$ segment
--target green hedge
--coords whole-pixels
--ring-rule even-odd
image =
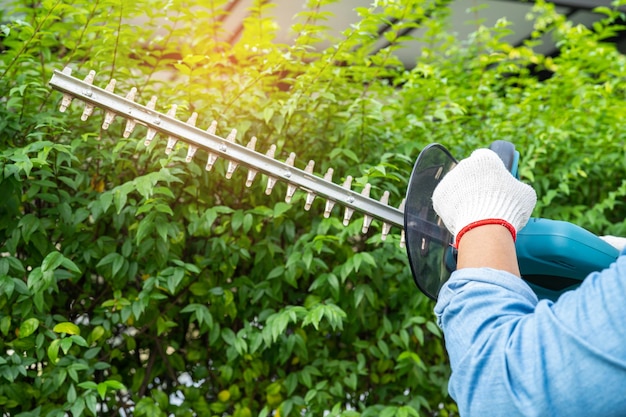
[[[212,172],[205,172],[206,153],[186,164],[184,146],[168,156],[164,151],[166,138],[158,137],[146,150],[141,126],[127,139],[121,118],[103,131],[101,110],[82,123],[82,106],[75,102],[65,114],[58,111],[61,95],[47,86],[53,70],[68,66],[81,78],[96,70],[95,84],[104,87],[113,76],[118,95],[137,87],[139,103],[158,95],[157,108],[164,112],[176,103],[181,121],[198,112],[198,127],[207,128],[214,119],[221,137],[236,129],[238,144],[257,136],[259,152],[275,143],[279,160],[296,151],[298,167],[313,158],[318,175],[333,167],[335,183],[352,174],[356,190],[370,182],[375,199],[389,189],[393,206],[400,205],[414,159],[426,143],[441,142],[460,158],[498,138],[513,141],[522,154],[521,175],[539,191],[538,216],[572,221],[599,233],[626,233],[623,85],[624,58],[608,40],[618,29],[619,13],[600,8],[607,17],[592,30],[573,25],[541,1],[534,6],[535,36],[526,46],[513,47],[505,43],[506,21],[490,28],[477,24],[468,42],[459,42],[449,35],[447,1],[376,2],[376,6],[359,8],[360,22],[329,39],[327,1],[309,1],[294,21],[294,45],[277,45],[271,5],[257,0],[245,22],[241,39],[231,45],[222,27],[229,1],[54,1],[15,1],[1,13],[0,58],[0,248],[0,408],[6,416],[122,415],[343,416],[444,416],[457,414],[445,388],[449,372],[442,337],[433,320],[432,303],[415,288],[397,230],[383,243],[378,224],[362,236],[360,214],[345,228],[338,205],[329,219],[323,217],[324,204],[319,200],[305,213],[302,192],[289,204],[284,203],[285,184],[266,197],[262,178],[246,189],[244,168],[225,180],[225,161],[219,161]],[[418,24],[422,45],[414,68],[406,69],[393,53],[412,39],[402,33]],[[539,55],[530,48],[544,33],[555,38],[562,53],[553,59]],[[389,47],[376,50],[378,27],[387,23]],[[540,82],[536,73],[549,70],[551,76]]]

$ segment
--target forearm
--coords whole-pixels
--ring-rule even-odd
[[[623,325],[623,319],[626,315],[626,256],[622,256],[608,269],[589,276],[578,290],[567,292],[555,303],[543,299],[540,303],[525,281],[510,273],[503,272],[503,268],[484,267],[484,263],[491,263],[479,254],[473,261],[480,258],[483,266],[475,268],[467,266],[454,272],[447,284],[441,290],[435,312],[445,335],[453,373],[450,383],[450,392],[458,403],[463,415],[502,415],[511,416],[554,415],[582,416],[595,415],[615,415],[616,410],[626,410],[626,398],[622,395],[626,376],[626,329]],[[493,410],[499,410],[499,414],[493,414]]]
[[[457,269],[470,268],[481,268],[486,267],[508,272],[519,277],[520,273],[515,250],[515,245],[511,233],[505,227],[494,224],[481,226],[471,230],[464,234],[459,243],[457,265]]]

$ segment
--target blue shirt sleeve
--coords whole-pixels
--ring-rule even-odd
[[[557,301],[539,300],[525,282],[512,274],[487,268],[457,270],[441,290],[435,310],[439,324],[443,331],[452,369],[448,390],[457,403],[462,417],[487,416],[569,416],[626,416],[626,256],[621,256],[607,270],[589,275],[577,289],[563,294]]]

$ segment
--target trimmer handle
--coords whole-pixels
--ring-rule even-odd
[[[526,226],[517,232],[516,251],[522,277],[540,298],[557,299],[563,292],[577,287],[589,273],[607,268],[620,255],[617,250],[594,234],[574,224],[562,221],[537,218],[531,218]],[[413,277],[420,290],[432,299],[437,299],[439,291],[456,268],[456,251],[452,246],[452,236],[445,228],[432,206],[432,193],[441,179],[458,163],[442,145],[432,144],[423,149],[417,159],[412,172],[407,193],[405,213],[406,248]],[[498,154],[514,177],[519,178],[518,172],[519,154],[511,142],[497,140],[488,147]]]
[[[502,140],[497,140],[491,143],[489,148],[497,154],[504,163],[506,167],[513,176],[519,179],[518,168],[520,153],[516,150],[514,145],[510,142]]]

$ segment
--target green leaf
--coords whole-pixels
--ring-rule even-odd
[[[78,387],[88,390],[96,390],[98,386],[99,385],[92,381],[86,381],[78,384]]]
[[[74,385],[75,384],[70,384],[70,388],[68,389],[67,396],[67,402],[70,403],[75,403],[75,402],[77,398],[76,391]]]
[[[104,382],[97,384],[97,388],[96,389],[102,401],[103,399],[103,402],[106,398],[106,394],[108,387],[108,385]]]
[[[87,406],[87,407],[92,414],[97,415],[97,397],[94,395],[88,395],[86,396],[85,397],[85,402]]]
[[[160,335],[164,334],[166,332],[171,328],[177,327],[176,323],[170,320],[166,320],[161,316],[160,315],[157,319],[157,334]]]
[[[278,218],[282,216],[285,213],[291,208],[290,204],[282,202],[279,202],[274,206],[273,217]]]
[[[39,326],[39,320],[35,318],[30,318],[21,323],[19,330],[19,338],[25,338],[31,335],[36,331]]]
[[[73,401],[70,401],[69,396],[68,398],[68,402],[72,404],[70,408],[70,410],[73,416],[82,416],[86,405],[85,400],[85,399],[81,397],[77,398]]]
[[[61,322],[63,323],[59,323],[54,326],[53,331],[57,333],[65,333],[71,335],[80,335],[80,329],[76,324],[69,322]]]
[[[58,356],[60,344],[60,339],[54,339],[49,345],[47,350],[47,354],[49,359],[52,364],[56,364],[58,361]]]
[[[73,261],[69,259],[64,257],[62,262],[61,265],[62,266],[68,270],[74,272],[80,275],[82,271],[80,269]]]
[[[116,209],[117,214],[120,214],[122,210],[126,204],[127,200],[128,191],[122,188],[119,187],[113,191],[113,199]]]
[[[11,323],[11,317],[9,316],[4,316],[0,321],[0,333],[1,331],[4,336],[6,336],[9,334]]]
[[[26,214],[20,221],[19,224],[22,230],[22,237],[26,243],[29,243],[32,236],[40,227],[41,222],[33,213]]]
[[[88,338],[89,343],[93,343],[98,341],[105,334],[105,330],[104,327],[99,325],[100,326],[95,326],[91,332]]]
[[[73,344],[73,340],[70,338],[62,338],[64,339],[60,339],[60,346],[64,354],[68,355],[67,354],[71,348]]]
[[[122,383],[119,381],[110,379],[106,381],[105,382],[106,386],[111,389],[116,390],[122,390],[126,389],[123,383]]]
[[[439,337],[441,337],[441,330],[435,323],[431,321],[427,321],[426,324],[426,328],[433,334]]]
[[[232,230],[236,232],[242,226],[244,218],[244,214],[242,210],[238,210],[233,213],[233,214],[231,222],[232,228]]]
[[[63,263],[64,257],[61,253],[57,251],[53,251],[46,256],[43,261],[41,267],[43,272],[49,271],[53,271],[59,267]]]

